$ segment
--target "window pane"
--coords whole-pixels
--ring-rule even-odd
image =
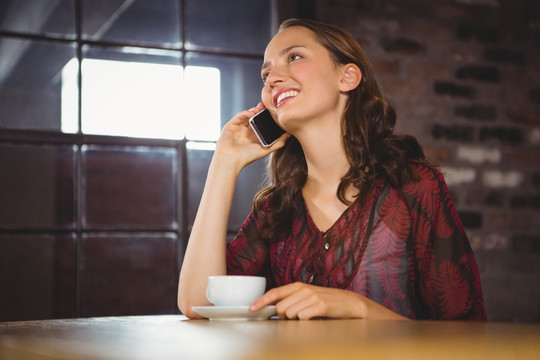
[[[247,58],[227,57],[190,53],[186,57],[186,62],[188,66],[195,66],[217,68],[221,76],[220,87],[221,101],[221,123],[220,128],[233,116],[238,112],[255,106],[260,100],[261,89],[263,85],[260,76],[260,68],[263,60]],[[190,121],[201,121],[198,116]],[[204,99],[204,93],[198,93],[197,95]]]
[[[133,0],[129,1],[123,0],[82,0],[82,35],[84,39],[153,44],[165,46],[180,46],[180,13],[178,0]]]
[[[140,137],[180,139],[184,137],[184,132],[180,110],[182,105],[182,69],[180,65],[180,54],[175,52],[131,48],[122,52],[98,48],[88,48],[82,63],[82,132],[89,134],[116,135]]]
[[[184,99],[182,112],[185,123],[185,132],[186,138],[193,140],[201,140],[216,141],[220,133],[221,94],[220,87],[220,81],[221,73],[218,68],[211,66],[187,66],[184,72]]]
[[[0,128],[43,130],[61,130],[61,90],[62,86],[61,76],[62,70],[75,55],[75,49],[72,45],[7,38],[0,38],[0,90]]]
[[[181,139],[185,137],[191,140],[215,141],[219,136],[222,125],[238,112],[256,105],[260,100],[260,89],[262,85],[260,78],[260,60],[204,55],[189,54],[186,59],[187,65],[185,69],[178,65],[180,54],[161,50],[162,55],[153,55],[101,50],[94,48],[85,53],[82,68],[82,132],[89,134],[114,135],[157,138]],[[64,116],[63,121],[65,129],[70,121]],[[156,50],[143,50],[147,52],[156,52]]]
[[[2,0],[0,3],[0,30],[14,31],[27,33],[49,35],[54,34],[56,35],[61,34],[74,36],[75,32],[75,21],[74,0]]]
[[[208,47],[234,51],[262,53],[271,37],[271,0],[230,0],[226,1],[220,0],[186,0],[186,27],[187,45],[201,47]]]
[[[187,65],[210,67],[218,68],[221,75],[221,127],[238,112],[253,107],[259,102],[262,85],[260,70],[262,59],[252,59],[191,54],[186,57]],[[265,172],[266,160],[260,160],[250,165],[243,170],[238,180],[228,223],[228,229],[234,232],[238,230],[248,214],[251,208],[253,196],[261,183]],[[204,184],[204,180],[213,152],[209,150],[201,150],[202,147],[190,141],[187,154],[189,183],[188,199],[189,207],[189,225],[191,226],[197,210]],[[196,116],[189,124],[199,122],[200,118]]]

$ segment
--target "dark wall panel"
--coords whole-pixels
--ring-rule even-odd
[[[176,149],[134,147],[84,146],[82,151],[83,185],[83,229],[134,229],[157,230],[175,230],[178,226],[176,207],[177,185],[176,181],[177,169]]]
[[[75,186],[75,165],[76,147],[71,145],[42,145],[20,144],[0,144],[0,197],[2,204],[0,208],[0,228],[26,228],[71,229],[75,227],[76,217]]]
[[[89,234],[83,236],[82,242],[81,271],[81,284],[82,316],[92,316],[154,314],[174,313],[176,309],[176,281],[177,277],[176,264],[176,235],[158,234],[154,235],[128,234],[103,234],[95,235]]]
[[[59,235],[55,236],[43,235],[0,235],[0,321],[7,321],[73,317],[76,313],[76,243],[74,235]]]

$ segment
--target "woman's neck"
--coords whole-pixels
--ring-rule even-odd
[[[293,134],[301,144],[307,164],[307,180],[303,190],[314,190],[318,193],[335,194],[343,176],[347,173],[350,168],[350,164],[347,158],[343,144],[341,132],[341,120],[344,115],[346,104],[348,99],[346,94],[341,94],[334,107],[323,113],[319,113],[316,117],[307,119],[295,119],[298,126],[296,129],[291,129]]]
[[[321,231],[326,231],[337,221],[349,205],[339,200],[337,193],[342,177],[346,174],[350,167],[343,145],[339,129],[335,130],[335,125],[325,129],[324,126],[318,126],[309,134],[298,139],[302,146],[307,164],[308,174],[306,182],[302,188],[302,192],[308,213],[316,226]],[[358,190],[350,185],[346,190],[345,199],[352,203]]]
[[[332,125],[324,126],[324,123],[319,123],[314,128],[305,130],[298,139],[300,141],[306,159],[308,174],[307,185],[324,188],[335,193],[342,177],[346,174],[350,167],[343,145],[339,126]]]

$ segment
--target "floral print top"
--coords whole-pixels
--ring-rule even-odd
[[[424,164],[412,163],[420,177],[420,181],[407,184],[400,189],[393,188],[385,179],[378,178],[373,189],[363,204],[358,199],[350,205],[327,231],[320,231],[311,218],[301,193],[297,193],[295,212],[291,232],[271,238],[262,238],[259,234],[260,223],[252,211],[247,218],[238,234],[227,246],[227,270],[229,274],[255,275],[266,276],[269,289],[294,282],[301,282],[353,291],[365,296],[402,315],[412,319],[468,320],[486,321],[480,278],[477,264],[462,224],[442,175],[438,170]]]

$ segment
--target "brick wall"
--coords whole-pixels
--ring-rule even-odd
[[[315,5],[317,19],[341,25],[356,36],[373,62],[385,95],[395,104],[398,112],[399,131],[416,135],[431,159],[440,163],[476,254],[481,272],[487,310],[491,321],[540,322],[540,4],[535,0],[418,0],[414,1],[368,0],[318,0]]]

